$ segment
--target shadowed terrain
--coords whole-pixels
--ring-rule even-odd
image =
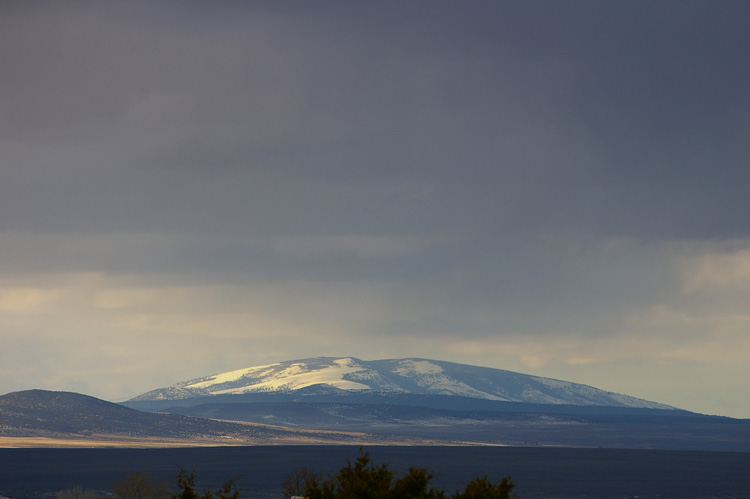
[[[145,446],[159,445],[238,445],[286,443],[344,443],[369,442],[374,439],[367,434],[282,428],[266,424],[220,421],[182,415],[143,412],[92,397],[75,393],[38,390],[30,390],[11,393],[0,397],[0,437],[2,446],[49,446],[58,441],[67,446],[76,446],[76,442],[121,445],[139,443]]]
[[[311,396],[304,401],[280,401],[272,393],[264,403],[262,394],[253,394],[254,402],[242,402],[248,398],[240,395],[235,402],[199,403],[200,400],[182,400],[186,405],[157,408],[158,412],[145,412],[76,393],[30,390],[0,396],[0,446],[12,447],[77,446],[171,446],[288,444],[471,445],[556,446],[730,451],[750,451],[750,421],[701,415],[682,411],[635,408],[592,407],[504,403],[450,397],[454,406],[478,404],[477,408],[449,409],[441,406],[448,403],[444,397],[386,397],[377,404],[371,394],[365,404],[357,393],[352,400],[338,393],[332,403],[327,395]]]

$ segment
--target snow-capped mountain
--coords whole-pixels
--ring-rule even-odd
[[[625,395],[605,391],[586,385],[497,369],[415,358],[366,361],[354,358],[321,357],[289,361],[231,371],[182,382],[169,387],[157,389],[136,397],[132,401],[161,401],[224,395],[238,395],[256,393],[297,393],[323,391],[346,393],[378,393],[456,396],[497,401],[545,404],[622,407],[656,409],[674,409],[670,406]]]

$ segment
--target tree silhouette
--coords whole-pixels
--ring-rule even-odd
[[[195,491],[195,469],[189,472],[180,467],[176,480],[179,491],[176,495],[172,495],[173,499],[201,499],[199,495]]]
[[[321,479],[318,475],[307,472],[297,471],[290,474],[285,482],[284,493],[292,492],[296,495],[302,495],[308,499],[446,499],[445,492],[430,486],[434,475],[425,469],[412,466],[404,476],[399,477],[384,464],[375,465],[367,453],[360,448],[360,456],[353,462],[347,458],[347,465],[327,479]],[[514,486],[510,477],[503,478],[500,483],[495,484],[488,480],[487,476],[480,476],[469,482],[463,492],[456,491],[452,499],[510,499],[510,493]],[[290,482],[299,486],[293,489],[289,487]],[[298,481],[288,482],[292,477]],[[289,499],[291,493],[284,499]]]
[[[281,499],[288,499],[293,496],[302,496],[305,494],[308,484],[314,481],[320,481],[321,476],[306,467],[297,468],[288,473],[281,485]]]
[[[475,478],[467,484],[463,493],[456,492],[453,497],[455,499],[510,499],[510,493],[515,486],[510,477],[503,478],[500,483],[494,484],[488,480],[486,475]]]
[[[216,498],[210,489],[205,490],[202,494],[198,494],[195,489],[195,469],[189,472],[180,467],[176,479],[179,492],[171,497],[174,499],[239,499],[240,495],[240,491],[234,489],[234,484],[238,477],[227,480],[219,491]]]
[[[417,468],[412,466],[407,474],[396,480],[389,494],[389,499],[442,499],[446,496],[443,491],[430,487],[430,482],[433,478],[433,474],[423,468]]]
[[[112,489],[113,494],[119,499],[168,499],[172,497],[167,483],[163,482],[155,482],[149,473],[145,472],[135,472],[122,479],[114,483]]]

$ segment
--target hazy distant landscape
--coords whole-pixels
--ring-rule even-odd
[[[295,360],[203,377],[151,391],[119,405],[77,393],[36,390],[0,395],[0,444],[10,447],[73,446],[210,446],[331,444],[398,445],[462,445],[735,451],[750,452],[750,421],[698,414],[621,394],[611,394],[592,387],[501,370],[423,359],[398,359],[379,361],[327,357]]]
[[[60,491],[79,487],[97,494],[108,494],[115,481],[137,471],[147,471],[159,480],[173,484],[178,468],[195,469],[198,487],[216,489],[235,475],[243,497],[263,499],[278,498],[282,480],[294,468],[311,467],[322,474],[334,471],[355,455],[360,445],[398,472],[413,464],[435,472],[435,485],[450,491],[459,489],[480,473],[497,479],[512,474],[520,498],[745,497],[750,485],[750,420],[704,415],[587,386],[501,370],[423,359],[360,360],[355,358],[322,357],[281,362],[206,376],[156,389],[119,404],[77,393],[40,390],[19,391],[0,396],[0,497],[50,499]]]

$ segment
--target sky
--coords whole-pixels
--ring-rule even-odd
[[[498,368],[581,383],[704,413],[750,418],[750,63],[750,4],[746,1],[433,1],[207,2],[166,0],[157,2],[1,2],[0,16],[0,393],[36,388],[73,391],[118,401],[181,381],[250,366],[318,356],[351,356],[366,360],[419,357]]]

